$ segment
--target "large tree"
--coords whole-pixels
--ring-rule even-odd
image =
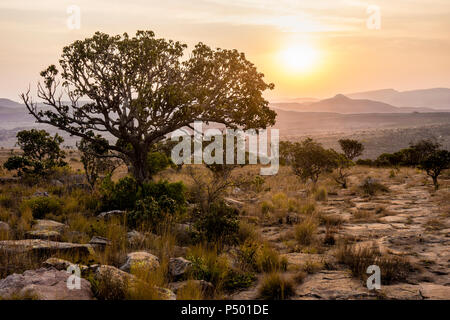
[[[44,108],[32,101],[29,92],[22,94],[22,98],[30,113],[41,123],[51,124],[73,135],[92,140],[98,133],[107,139],[106,133],[111,134],[117,141],[108,143],[108,149],[123,155],[131,164],[132,175],[141,183],[150,178],[148,167],[147,154],[153,145],[175,130],[190,125],[194,121],[215,122],[224,124],[231,128],[264,128],[274,124],[276,113],[268,108],[268,103],[262,96],[263,91],[273,88],[273,84],[266,83],[263,79],[264,75],[237,50],[213,49],[202,43],[197,44],[188,57],[183,57],[187,46],[179,42],[163,39],[157,39],[152,31],[138,31],[133,38],[126,34],[113,36],[97,32],[93,37],[77,41],[64,48],[60,61],[61,73],[54,64],[41,73],[45,83],[38,85],[38,97],[43,100]],[[65,102],[60,91],[68,97],[69,103]]]

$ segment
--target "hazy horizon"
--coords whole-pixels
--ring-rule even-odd
[[[23,0],[5,0],[0,3],[1,30],[3,43],[0,58],[0,97],[19,101],[18,95],[31,85],[32,92],[39,78],[39,72],[51,64],[57,64],[62,48],[76,40],[92,36],[95,30],[117,35],[127,31],[131,36],[138,30],[153,30],[157,36],[181,41],[188,44],[190,50],[198,42],[203,42],[213,47],[235,48],[243,52],[266,76],[266,80],[275,83],[275,90],[264,93],[271,101],[305,97],[326,98],[338,94],[392,88],[400,91],[450,86],[450,44],[448,35],[450,31],[450,2],[443,0],[390,1],[380,0],[369,2],[354,0],[291,1],[243,0],[201,0],[188,3],[176,0],[164,2],[135,0],[124,3],[117,1],[85,1],[45,0],[31,3]],[[81,9],[80,29],[71,30],[67,26],[67,8],[74,3]],[[369,5],[378,5],[380,9],[380,29],[368,28],[367,20],[374,15],[372,11],[367,12]]]

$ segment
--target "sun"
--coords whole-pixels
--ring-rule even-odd
[[[289,71],[296,72],[309,72],[313,71],[317,64],[319,60],[319,52],[313,47],[309,45],[303,44],[289,47],[280,52],[280,59],[283,64]]]

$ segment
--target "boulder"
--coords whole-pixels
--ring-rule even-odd
[[[429,283],[421,283],[419,284],[420,288],[420,292],[421,296],[425,299],[438,300],[449,300],[450,298],[450,286],[438,285],[439,284]]]
[[[168,267],[170,276],[175,279],[178,279],[183,277],[190,269],[192,265],[192,262],[182,257],[178,257],[176,258],[170,258]]]
[[[127,255],[127,260],[125,264],[119,269],[123,271],[130,272],[134,268],[143,268],[151,270],[156,270],[159,266],[159,258],[147,252],[143,251],[138,252],[133,252]]]
[[[8,232],[10,231],[10,227],[8,223],[0,221],[0,233],[3,232]]]
[[[42,230],[36,230],[34,231],[30,231],[26,233],[26,238],[29,239],[40,239],[47,240],[60,241],[61,237],[60,233],[56,231]]]
[[[214,288],[213,284],[204,280],[185,280],[187,281],[178,282],[174,282],[169,284],[169,288],[177,295],[180,290],[182,291],[187,285],[191,285],[194,284],[200,288],[205,298],[209,298],[213,297],[214,292]]]
[[[147,286],[151,289],[150,285],[149,285],[131,274],[123,271],[112,266],[107,265],[103,265],[98,268],[96,272],[95,277],[97,281],[101,281],[104,279],[109,279],[108,281],[114,282],[118,285],[128,290],[132,290],[137,287],[140,288],[144,288]],[[176,300],[176,295],[170,290],[166,288],[154,287],[158,295],[161,300]]]
[[[123,216],[126,212],[127,211],[119,210],[110,210],[112,211],[103,212],[98,215],[97,218],[108,219],[110,219],[114,217],[119,217]]]
[[[104,249],[107,246],[111,245],[111,240],[108,239],[103,237],[95,236],[93,237],[92,237],[89,243],[90,244],[95,247],[100,249]]]
[[[49,196],[48,192],[44,191],[37,191],[31,196],[34,197],[49,197]]]
[[[146,242],[146,236],[142,233],[135,230],[134,230],[127,233],[127,239],[128,243],[132,246],[138,246]]]
[[[350,273],[343,271],[322,271],[312,275],[297,289],[297,294],[300,299],[314,299],[337,300],[349,300],[362,299],[375,298],[375,293],[370,291],[359,281],[351,277]]]
[[[21,180],[20,179],[19,177],[0,177],[0,184],[17,183]]]
[[[42,230],[51,231],[61,232],[65,230],[68,226],[64,224],[56,221],[43,219],[37,219],[36,221],[35,219],[32,229],[34,231],[38,231]]]
[[[226,204],[235,208],[240,209],[245,205],[243,202],[230,198],[224,198],[224,200]]]
[[[67,285],[71,274],[64,271],[57,270],[53,268],[42,268],[35,270],[30,270],[26,271],[22,274],[13,274],[0,281],[0,297],[4,299],[30,298],[42,300],[94,300],[89,281],[80,278],[80,289],[69,289]]]
[[[14,254],[30,253],[37,256],[51,255],[62,254],[72,254],[77,255],[80,257],[86,257],[94,253],[92,246],[88,244],[80,244],[64,242],[48,241],[36,239],[28,239],[26,240],[8,240],[0,241],[0,250],[2,250]]]
[[[71,265],[75,265],[71,262],[63,259],[57,258],[48,258],[43,264],[44,267],[47,268],[53,268],[57,270],[67,270]],[[80,266],[80,269],[85,269],[82,267],[87,267],[85,266]]]

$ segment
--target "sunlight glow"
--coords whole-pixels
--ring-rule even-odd
[[[280,52],[280,59],[282,63],[289,71],[294,72],[313,72],[319,61],[319,53],[313,46],[303,44],[299,45],[291,46]]]

